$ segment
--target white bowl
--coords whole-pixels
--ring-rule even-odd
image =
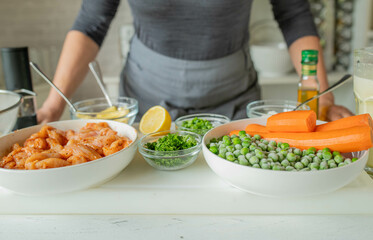
[[[0,168],[0,186],[13,192],[24,195],[43,195],[61,193],[75,191],[97,186],[113,178],[125,168],[132,160],[136,152],[138,134],[134,128],[127,124],[114,121],[100,120],[69,120],[50,123],[48,125],[65,131],[69,129],[78,130],[89,122],[107,122],[112,129],[118,132],[119,135],[128,137],[132,142],[129,146],[124,149],[109,156],[85,163],[65,167],[36,170],[17,170]],[[42,126],[38,125],[31,127],[22,129],[9,134],[0,138],[0,155],[1,157],[8,153],[11,146],[15,143],[23,143],[32,134],[39,131]]]
[[[21,96],[18,94],[11,91],[4,90],[0,90],[0,136],[4,135],[10,132],[13,128],[17,120],[18,112],[21,101]]]
[[[363,170],[366,164],[368,157],[368,151],[364,151],[353,153],[348,157],[357,157],[360,159],[345,166],[332,169],[313,171],[300,172],[278,171],[254,168],[237,164],[226,160],[212,153],[206,146],[210,139],[220,137],[227,134],[233,130],[245,129],[246,126],[251,123],[266,124],[266,118],[250,118],[236,121],[219,126],[211,130],[204,136],[202,146],[204,157],[210,168],[220,177],[233,186],[245,191],[255,194],[265,196],[282,198],[291,197],[299,197],[308,196],[326,193],[334,191],[344,186],[354,180]]]

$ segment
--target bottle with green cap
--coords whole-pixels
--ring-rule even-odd
[[[302,69],[301,78],[298,85],[298,102],[303,102],[319,93],[319,83],[317,77],[317,73],[318,51],[316,50],[302,50]],[[318,99],[315,99],[307,104],[311,108],[309,109],[314,110],[318,117]]]

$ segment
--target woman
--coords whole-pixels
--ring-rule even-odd
[[[127,61],[121,76],[120,94],[138,99],[140,116],[152,106],[160,104],[167,108],[173,119],[181,115],[200,112],[211,112],[223,114],[233,119],[246,118],[245,108],[247,103],[260,98],[260,92],[255,71],[246,45],[249,38],[247,28],[249,20],[252,0],[137,0],[128,0],[133,14],[135,31]],[[95,59],[106,33],[119,5],[119,0],[84,0],[78,16],[71,30],[67,35],[53,82],[69,97],[74,91],[83,80],[88,70],[88,63]],[[298,74],[301,68],[301,50],[306,49],[319,49],[318,77],[321,91],[327,88],[328,84],[319,41],[307,0],[272,0],[273,11],[288,45],[291,58]],[[59,120],[66,102],[52,89],[47,99],[37,114],[39,122]],[[320,109],[328,109],[328,121],[351,115],[345,107],[334,105],[333,94],[328,94],[319,99]]]

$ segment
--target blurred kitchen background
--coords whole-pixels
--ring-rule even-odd
[[[36,62],[51,78],[54,73],[65,36],[72,25],[81,5],[82,0],[0,0],[0,47],[7,47],[28,46],[30,60]],[[352,55],[353,49],[373,45],[373,20],[371,16],[373,12],[373,5],[371,0],[309,0],[315,20],[321,39],[328,71],[329,82],[333,83],[347,72],[352,72]],[[298,77],[292,66],[280,32],[274,20],[269,0],[254,0],[250,24],[251,46],[251,54],[259,74],[259,81],[262,86],[262,93],[263,99],[283,99],[296,100]],[[132,17],[127,0],[122,0],[116,16],[111,26],[98,57],[103,73],[106,86],[111,95],[116,96],[118,93],[119,75],[126,58],[129,42],[133,34]],[[73,101],[100,96],[101,93],[92,75],[88,73],[87,78],[73,97]],[[347,106],[351,111],[355,111],[352,83],[351,81],[335,91],[336,103]],[[37,94],[37,102],[40,107],[49,92],[49,86],[32,71],[34,89]],[[0,65],[0,89],[5,89],[2,70]],[[70,117],[65,109],[64,120]],[[270,58],[267,52],[271,52]]]

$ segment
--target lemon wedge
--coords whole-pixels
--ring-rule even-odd
[[[146,134],[161,131],[170,130],[171,126],[171,117],[167,110],[161,106],[157,105],[158,106],[151,107],[142,117],[140,121],[139,128],[140,131],[144,134]]]

